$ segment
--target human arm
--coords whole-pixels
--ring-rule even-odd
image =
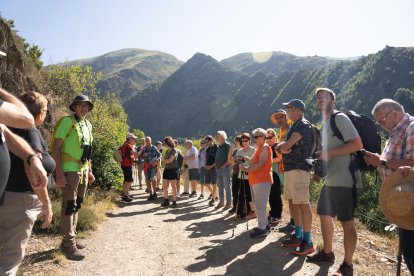
[[[47,183],[47,177],[46,172],[43,167],[41,160],[39,157],[25,140],[19,136],[11,132],[6,126],[2,126],[3,133],[5,137],[9,150],[24,161],[25,171],[28,179],[31,185],[34,190],[41,189],[45,187]],[[28,159],[31,165],[27,164]]]
[[[409,167],[414,167],[414,160],[405,158],[404,159],[394,160],[389,160],[381,159],[381,157],[379,154],[366,151],[364,157],[365,162],[369,165],[376,167],[380,167],[384,161],[386,169],[391,169],[396,170],[402,167],[408,166]]]
[[[298,132],[293,132],[289,139],[287,141],[279,143],[276,149],[279,153],[290,153],[291,149],[293,146],[294,145],[302,139],[302,135]]]
[[[261,152],[259,156],[259,160],[258,162],[254,164],[250,163],[248,167],[246,167],[242,166],[241,169],[248,172],[257,170],[264,166],[267,161],[267,159],[270,153],[269,152],[265,147]]]
[[[232,163],[232,158],[233,146],[230,145],[229,148],[226,161],[222,166],[221,168],[225,168],[226,167],[230,164]]]
[[[272,152],[274,151],[276,155],[276,157],[274,158],[272,158],[272,162],[275,163],[280,163],[282,160],[282,154],[281,154],[276,150],[276,146],[274,149],[272,147]]]
[[[55,161],[56,165],[56,183],[59,187],[64,188],[66,184],[66,178],[63,171],[62,166],[61,153],[61,149],[63,144],[63,140],[59,138],[56,138],[54,142],[52,152],[52,156]]]
[[[15,97],[0,87],[0,123],[4,124],[11,127],[20,128],[28,128],[34,126],[34,119],[31,113],[27,109],[24,104]]]

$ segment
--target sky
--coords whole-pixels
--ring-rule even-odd
[[[414,46],[414,1],[410,0],[280,0],[149,0],[66,0],[0,0],[0,8],[1,16],[15,21],[15,27],[28,42],[37,44],[44,50],[43,61],[48,64],[83,58],[93,57],[124,48],[137,48],[162,51],[173,55],[184,62],[198,52],[210,55],[219,61],[239,53],[248,52],[281,51],[301,56],[311,56],[316,55],[343,58],[365,55],[379,51],[387,45],[399,47]]]

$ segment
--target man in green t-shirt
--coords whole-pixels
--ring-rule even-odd
[[[88,183],[92,183],[95,179],[91,169],[91,160],[93,136],[92,135],[92,127],[89,121],[85,119],[86,115],[92,110],[93,104],[86,95],[78,95],[68,107],[73,113],[72,115],[63,117],[57,124],[52,140],[53,157],[56,163],[56,183],[62,190],[62,198],[61,219],[60,224],[63,237],[61,248],[62,252],[68,259],[75,260],[82,260],[86,256],[78,250],[84,248],[84,246],[76,242],[76,228],[78,217],[78,211],[83,203]]]

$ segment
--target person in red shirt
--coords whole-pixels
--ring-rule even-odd
[[[137,141],[137,137],[131,133],[126,134],[126,142],[122,145],[121,150],[123,160],[121,163],[121,167],[124,175],[123,192],[122,201],[126,202],[130,202],[134,199],[129,195],[129,191],[131,186],[133,182],[132,165],[133,165],[138,154],[133,148]]]

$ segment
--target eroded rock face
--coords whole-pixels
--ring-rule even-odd
[[[29,91],[36,90],[36,86],[34,80],[29,76],[29,72],[33,70],[33,64],[29,64],[30,60],[24,57],[25,53],[18,49],[23,49],[23,47],[18,47],[19,45],[23,46],[23,41],[15,35],[13,35],[12,31],[2,19],[0,19],[0,51],[7,53],[6,57],[0,55],[0,86],[13,94],[17,95],[25,91]]]

